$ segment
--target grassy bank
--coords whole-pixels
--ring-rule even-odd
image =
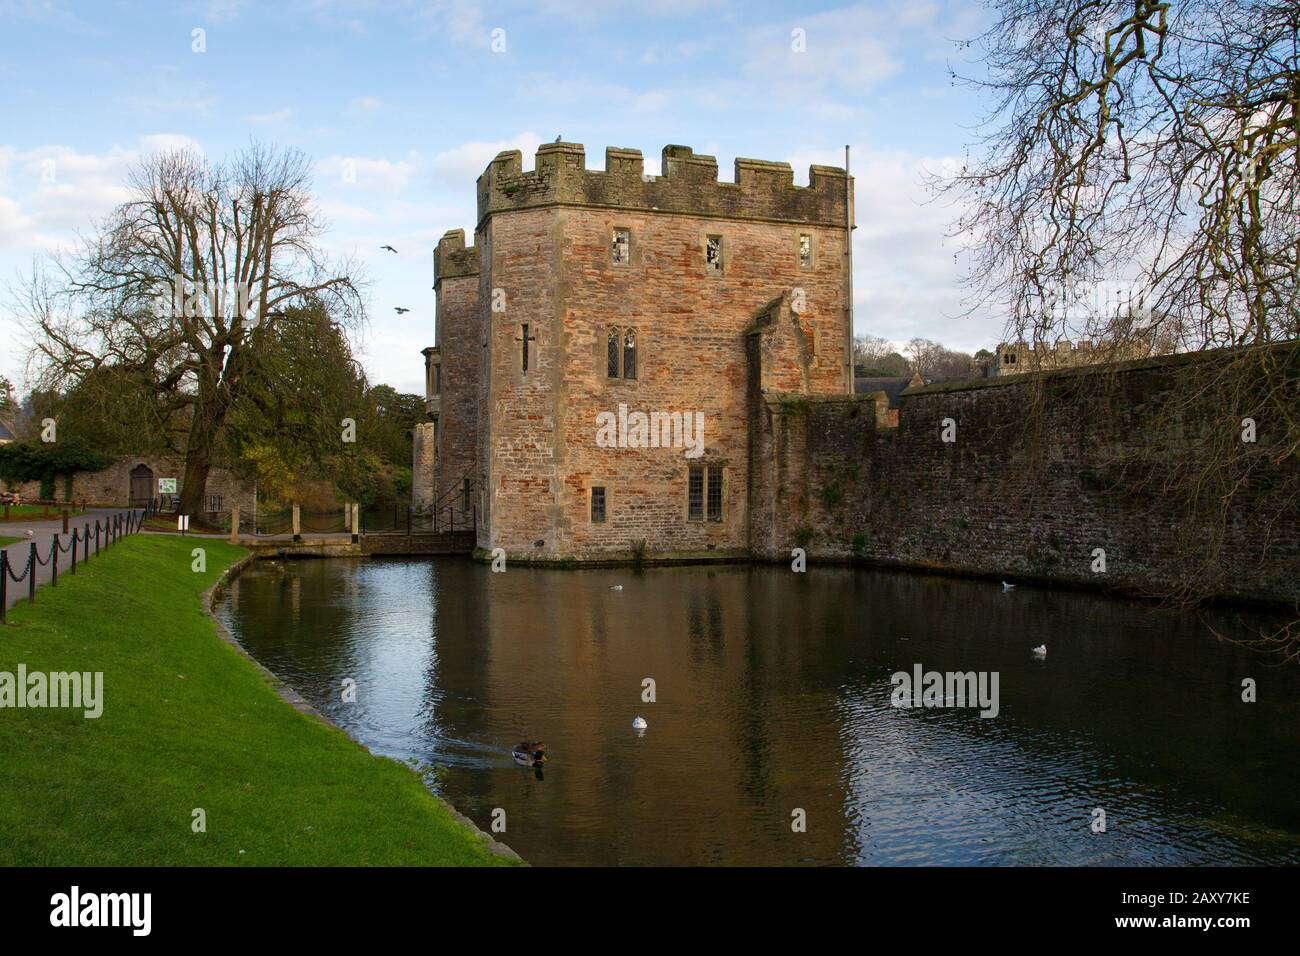
[[[396,762],[372,756],[340,731],[285,704],[255,666],[219,638],[200,596],[245,551],[224,542],[134,535],[39,593],[36,605],[17,604],[0,633],[0,671],[16,673],[20,661],[29,671],[103,671],[103,714],[94,720],[73,709],[0,709],[0,752],[4,758],[4,786],[0,788],[0,864],[83,865],[187,864],[308,865],[468,865],[501,863],[427,791],[413,772]],[[206,549],[207,572],[191,571],[191,549]],[[206,811],[206,833],[191,829],[194,809]]]
[[[4,548],[10,545],[24,540],[23,538],[0,535],[0,548]]]

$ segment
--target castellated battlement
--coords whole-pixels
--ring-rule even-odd
[[[738,219],[813,224],[843,228],[852,211],[846,172],[841,168],[811,165],[808,187],[795,186],[790,164],[739,158],[735,159],[735,183],[719,182],[717,160],[711,156],[694,154],[690,147],[675,145],[664,146],[660,176],[645,176],[642,152],[632,149],[606,148],[605,171],[586,170],[584,147],[580,144],[557,142],[538,147],[533,170],[524,171],[521,151],[500,152],[478,179],[478,213],[480,226],[493,213],[557,205],[570,205],[689,215],[707,218]]]
[[[479,275],[479,260],[477,246],[465,246],[465,233],[463,229],[448,230],[438,242],[434,254],[434,288],[436,289],[440,279]]]

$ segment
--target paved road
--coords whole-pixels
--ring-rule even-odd
[[[31,543],[35,542],[42,559],[48,556],[52,539],[56,533],[66,548],[68,540],[62,534],[62,519],[0,522],[0,537],[20,537],[21,541],[5,546],[10,564],[16,574],[21,574],[28,561]],[[124,513],[124,509],[92,509],[80,515],[70,518],[70,530],[77,528],[83,531],[87,523],[91,524],[92,550],[94,522],[98,519],[102,524],[114,514]],[[11,606],[19,600],[27,600],[29,589],[26,578],[16,584],[11,577],[6,584],[6,606]],[[52,566],[37,566],[37,588],[47,585],[52,575]],[[70,571],[71,553],[59,553],[59,573],[61,578]],[[85,557],[80,543],[78,549],[78,565]],[[101,551],[106,543],[101,530]],[[29,538],[27,531],[33,532]]]

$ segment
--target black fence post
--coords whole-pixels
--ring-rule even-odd
[[[30,546],[29,565],[29,602],[34,603],[36,590],[36,582],[35,582],[37,562],[37,544],[33,541]]]
[[[5,623],[7,608],[7,589],[9,573],[7,550],[0,549],[0,624]]]
[[[50,560],[52,571],[52,576],[51,587],[57,587],[58,570],[59,538],[57,533],[52,536],[51,556]]]
[[[73,529],[71,540],[72,540],[71,549],[71,563],[69,573],[75,575],[77,563],[77,534],[75,528]]]

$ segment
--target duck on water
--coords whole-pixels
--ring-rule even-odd
[[[540,769],[547,760],[545,743],[540,741],[529,742],[525,741],[515,745],[511,751],[512,759],[521,766]]]

